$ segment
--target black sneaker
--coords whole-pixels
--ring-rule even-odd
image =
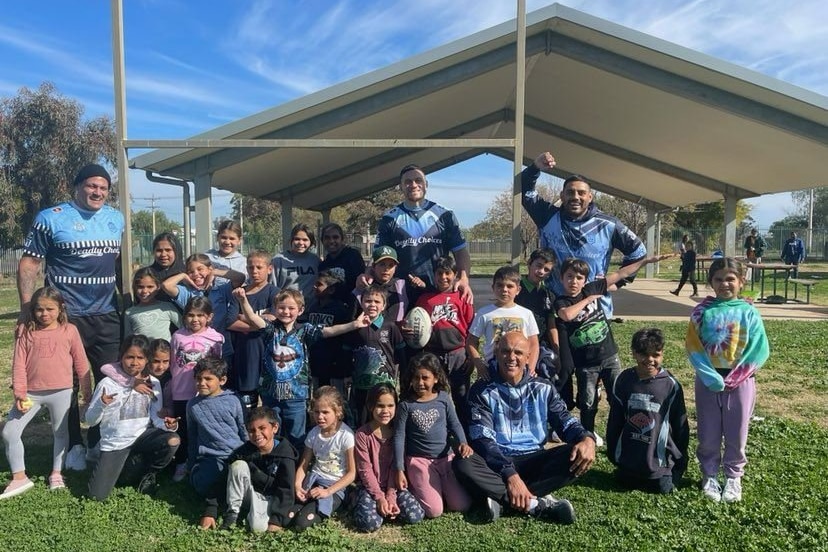
[[[138,492],[144,494],[150,495],[154,495],[157,489],[156,473],[149,473],[144,475],[137,485],[136,487]]]
[[[221,530],[228,531],[233,530],[236,526],[238,519],[238,513],[233,511],[228,510],[224,515],[222,522],[219,528]]]
[[[677,291],[669,291],[669,293],[675,296],[678,296],[679,294],[679,292]]]
[[[556,499],[551,495],[547,495],[542,497],[538,497],[538,505],[534,513],[538,518],[563,524],[570,524],[574,523],[576,518],[574,508],[568,500],[564,499]]]

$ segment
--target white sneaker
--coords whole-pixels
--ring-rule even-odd
[[[596,448],[600,448],[604,446],[604,441],[601,436],[596,433],[593,432],[595,437],[596,447]]]
[[[86,448],[81,444],[77,444],[72,447],[66,455],[65,460],[65,468],[69,470],[79,471],[83,471],[87,469],[86,458]]]
[[[181,482],[187,477],[188,473],[187,465],[185,462],[180,464],[176,465],[175,471],[172,480],[175,482]]]
[[[725,486],[721,496],[722,500],[727,503],[739,502],[742,498],[742,492],[740,478],[727,478]]]
[[[500,518],[502,506],[496,501],[492,499],[487,497],[487,506],[489,514],[490,521],[496,521]]]
[[[715,478],[709,477],[704,482],[702,489],[703,494],[709,499],[715,502],[720,502],[722,498],[722,490],[720,485]]]

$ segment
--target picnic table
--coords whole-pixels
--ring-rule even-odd
[[[754,271],[755,278],[751,278],[751,290],[754,290],[755,281],[758,280],[760,284],[760,292],[757,301],[767,301],[768,297],[780,297],[777,292],[777,282],[779,279],[778,274],[783,274],[784,284],[784,302],[789,302],[789,289],[788,285],[791,272],[796,266],[782,263],[746,263],[746,266]],[[772,287],[773,292],[771,296],[765,296],[765,292],[764,288],[765,282],[765,271],[771,271]]]

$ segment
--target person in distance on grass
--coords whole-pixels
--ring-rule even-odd
[[[662,332],[654,327],[637,331],[633,336],[631,347],[636,366],[621,373],[608,393],[610,411],[607,426],[607,453],[611,462],[618,468],[616,474],[619,482],[626,486],[643,488],[655,492],[670,493],[678,483],[686,470],[688,462],[687,452],[689,439],[689,430],[682,386],[675,377],[662,367],[664,340]]]
[[[768,360],[770,349],[762,319],[753,305],[739,297],[744,281],[741,264],[733,258],[726,257],[713,260],[708,271],[708,282],[717,296],[706,298],[694,308],[691,314],[686,337],[686,348],[689,360],[696,373],[695,390],[699,443],[696,451],[703,477],[702,488],[703,494],[712,501],[739,502],[742,497],[741,480],[747,460],[745,451],[749,425],[756,397],[755,372]],[[722,468],[726,479],[724,489],[719,485],[718,474]]]
[[[694,247],[694,243],[691,239],[684,243],[685,250],[681,257],[681,267],[680,265],[681,274],[679,283],[676,289],[669,292],[674,295],[678,296],[685,283],[689,281],[693,290],[691,297],[698,296],[698,286],[695,278],[696,268],[696,260],[697,256]]]
[[[294,504],[294,487],[297,453],[288,440],[277,438],[278,422],[275,412],[267,407],[256,407],[251,410],[246,425],[249,439],[228,458],[227,495],[227,509],[220,529],[228,530],[233,529],[243,508],[249,509],[246,519],[249,530],[255,532],[270,532],[281,531],[290,521],[290,512]]]
[[[455,457],[453,465],[459,479],[470,493],[486,500],[491,518],[498,519],[502,505],[541,518],[568,524],[575,522],[575,513],[570,501],[557,499],[549,493],[570,483],[589,469],[595,460],[595,438],[569,413],[550,381],[532,376],[528,371],[529,341],[519,332],[510,332],[501,337],[496,347],[497,372],[491,381],[477,380],[469,392],[470,418],[469,439],[475,453],[467,458]],[[545,448],[549,427],[566,443],[552,448]]]

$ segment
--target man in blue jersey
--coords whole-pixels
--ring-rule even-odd
[[[72,200],[43,210],[36,216],[23,245],[23,255],[19,262],[17,280],[22,319],[28,312],[32,295],[36,287],[41,266],[45,260],[45,284],[59,290],[65,301],[69,319],[79,330],[96,382],[101,380],[100,368],[105,364],[117,361],[121,334],[120,317],[117,311],[116,275],[125,220],[119,210],[105,204],[110,192],[111,176],[101,165],[91,164],[81,168],[74,181],[74,195]],[[86,467],[84,449],[80,431],[80,420],[76,386],[69,414],[70,449],[66,459],[66,468],[82,470]],[[91,447],[97,443],[99,433],[90,427],[89,441]],[[83,397],[84,406],[90,397]]]
[[[610,260],[613,250],[618,250],[624,255],[622,267],[646,256],[646,248],[637,236],[615,217],[602,212],[593,204],[593,193],[589,183],[581,175],[573,175],[566,179],[560,195],[561,207],[556,206],[543,198],[537,193],[535,186],[541,170],[551,170],[555,165],[555,158],[548,152],[544,152],[521,173],[522,205],[538,227],[540,236],[540,246],[553,250],[558,259],[550,279],[552,289],[556,296],[564,293],[558,269],[567,258],[575,258],[585,261],[589,266],[589,281],[604,277],[608,272]],[[611,297],[607,295],[600,300],[607,319],[612,318],[613,307]]]
[[[492,520],[499,518],[502,507],[560,523],[573,523],[576,519],[574,509],[568,500],[557,499],[549,493],[570,483],[590,469],[595,459],[595,435],[584,428],[568,411],[550,381],[530,375],[528,368],[530,344],[520,331],[504,333],[497,343],[491,381],[478,379],[470,390],[468,399],[469,417],[468,437],[475,454],[465,458],[454,456],[453,467],[460,480],[472,495],[486,499]],[[546,445],[550,428],[559,435],[564,444],[549,449]]]
[[[408,296],[412,305],[416,303],[417,296],[426,289],[434,289],[433,262],[452,253],[457,267],[456,288],[465,300],[472,302],[472,292],[469,284],[470,258],[467,246],[456,217],[452,211],[425,198],[428,181],[422,169],[416,165],[406,165],[400,172],[400,188],[404,196],[404,201],[384,214],[379,223],[376,246],[390,246],[396,250],[399,262],[396,272],[397,276],[406,280]]]

